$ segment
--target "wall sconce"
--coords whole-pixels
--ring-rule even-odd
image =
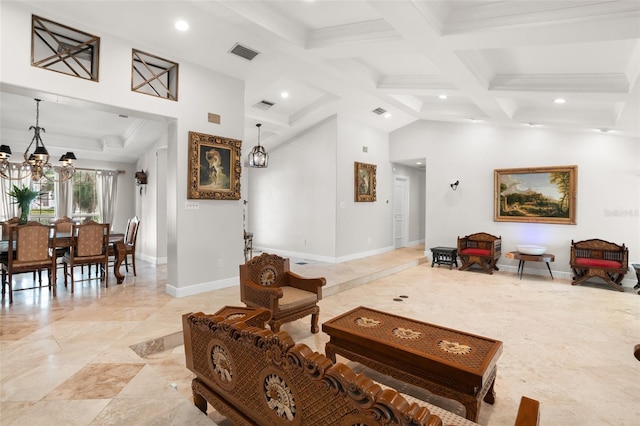
[[[145,193],[146,191],[147,178],[146,171],[145,173],[143,169],[142,171],[138,172],[135,173],[136,183],[137,186],[139,186],[140,195],[142,195],[142,190],[144,186],[145,189]]]
[[[459,180],[456,180],[454,183],[450,184],[450,186],[452,189],[452,190],[456,191],[458,187],[459,183]]]

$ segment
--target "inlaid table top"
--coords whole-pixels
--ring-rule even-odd
[[[394,358],[430,371],[437,371],[441,374],[450,375],[474,387],[481,387],[488,379],[502,351],[502,342],[492,339],[437,325],[419,321],[364,307],[358,307],[324,323],[322,329],[333,339],[367,347],[374,352],[388,351]]]

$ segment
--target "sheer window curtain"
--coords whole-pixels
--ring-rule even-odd
[[[65,216],[72,217],[71,210],[73,187],[73,179],[69,179],[62,182],[55,182],[55,211],[58,218]],[[56,177],[59,179],[59,176]]]
[[[117,192],[118,171],[99,170],[96,177],[97,179],[98,205],[100,217],[103,223],[107,223],[113,226],[113,220],[115,212]]]

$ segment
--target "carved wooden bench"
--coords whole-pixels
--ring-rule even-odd
[[[489,274],[493,274],[493,270],[500,270],[496,265],[501,255],[501,237],[496,236],[486,233],[477,233],[458,238],[457,243],[457,252],[462,261],[462,264],[459,270],[465,270],[475,264],[479,266],[485,272]]]
[[[270,312],[259,307],[254,313],[235,313],[232,308],[226,307],[215,314],[192,313],[183,315],[186,367],[196,375],[192,382],[194,404],[206,414],[209,404],[237,425],[267,425],[272,426],[295,425],[341,425],[345,426],[366,425],[476,425],[470,421],[438,407],[399,393],[395,389],[380,385],[363,374],[357,374],[346,365],[332,361],[303,344],[296,344],[285,331],[274,333],[270,330],[249,325],[263,323]],[[538,401],[523,398],[515,425],[520,426],[538,425]]]
[[[620,245],[599,239],[590,239],[577,242],[571,241],[570,265],[574,274],[572,285],[578,285],[586,281],[591,278],[598,277],[617,290],[624,291],[621,283],[628,270],[628,249],[624,244]]]

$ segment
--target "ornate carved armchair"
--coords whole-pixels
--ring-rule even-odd
[[[599,277],[610,286],[619,291],[625,291],[622,287],[621,283],[628,269],[628,249],[624,244],[620,245],[599,239],[583,240],[575,243],[572,239],[570,253],[570,265],[574,274],[572,285],[578,285],[594,277]]]
[[[290,322],[311,315],[311,332],[316,334],[319,330],[318,323],[319,308],[316,303],[322,298],[322,288],[326,283],[326,278],[305,278],[291,272],[289,260],[273,254],[264,253],[250,260],[244,264],[240,265],[240,283],[241,301],[250,307],[262,307],[270,310],[272,316],[268,324],[274,332],[278,332],[283,323]]]
[[[479,266],[485,272],[489,274],[493,274],[493,270],[499,270],[496,264],[501,255],[501,238],[487,233],[477,233],[458,238],[457,243],[457,252],[463,263],[459,270],[465,270],[475,264]]]

